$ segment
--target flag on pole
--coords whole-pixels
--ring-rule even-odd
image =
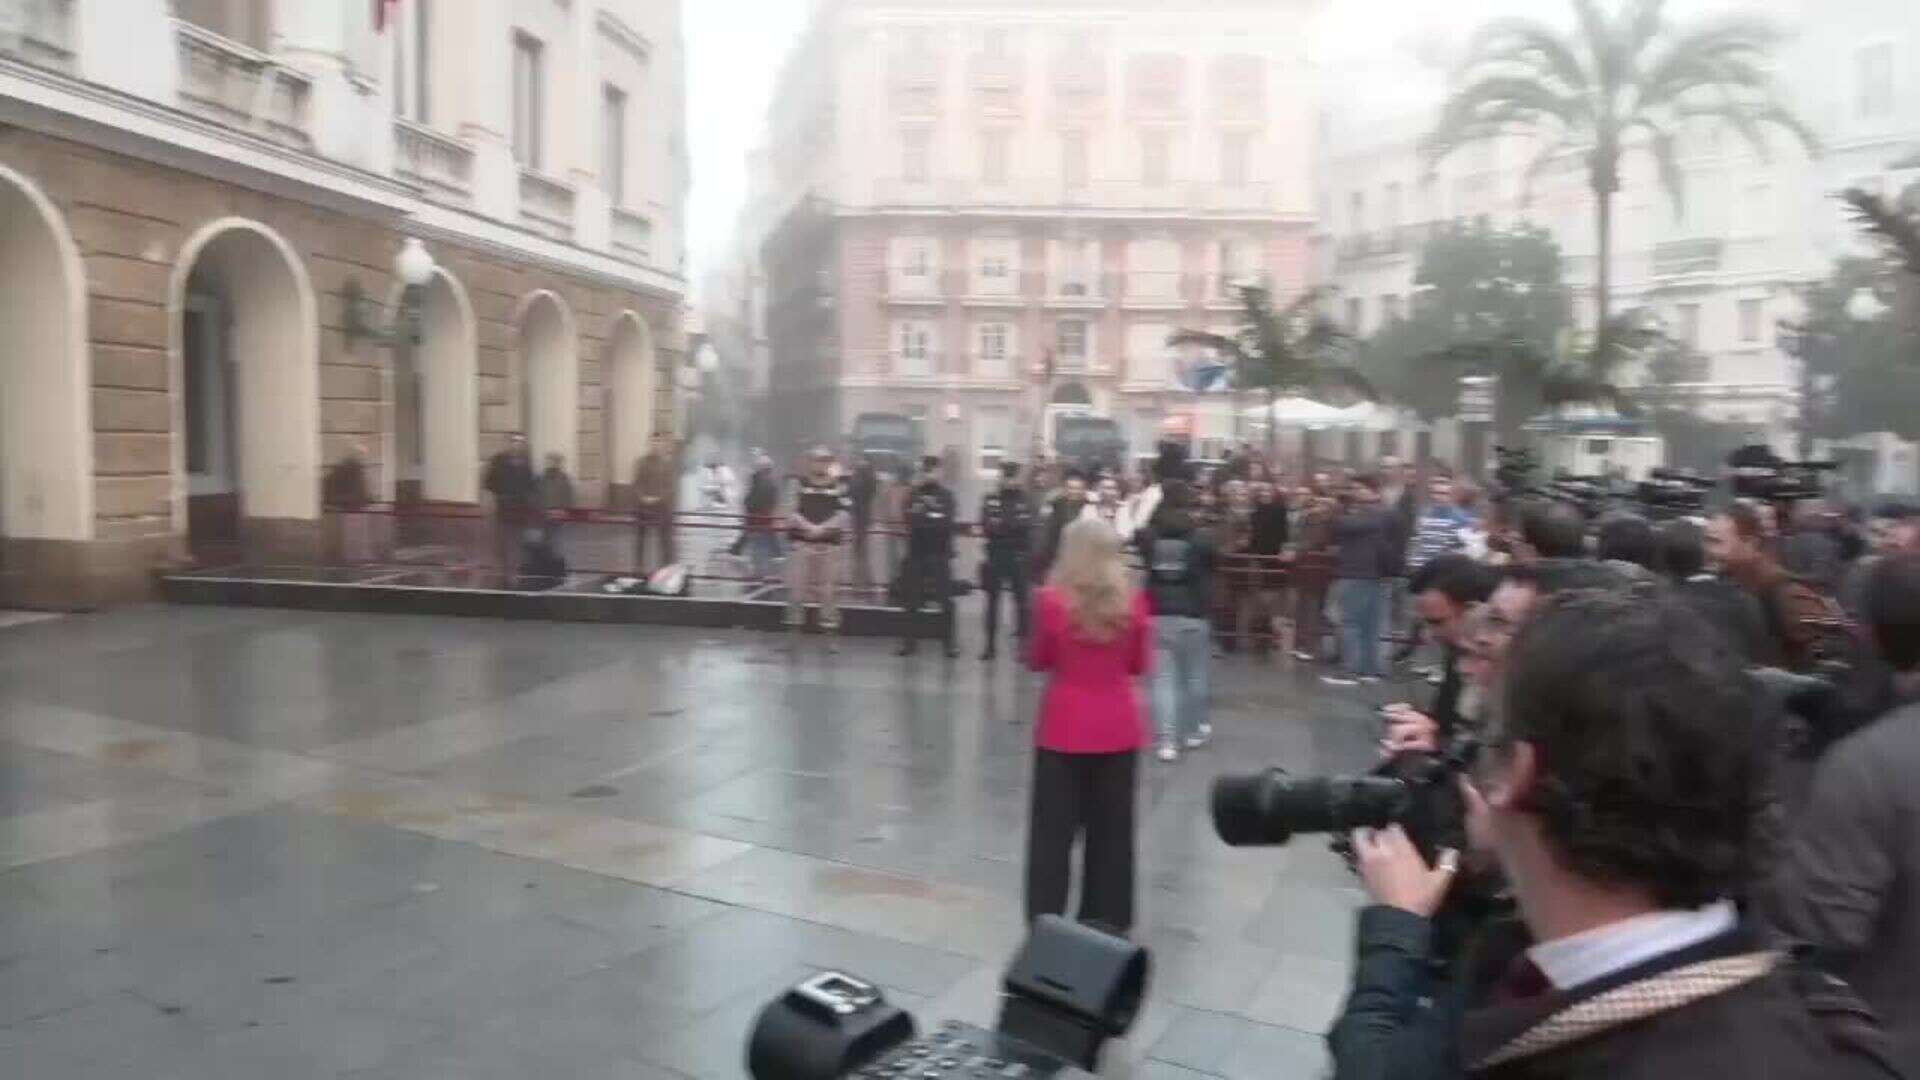
[[[373,15],[376,32],[384,33],[391,13],[399,6],[400,0],[373,0]]]

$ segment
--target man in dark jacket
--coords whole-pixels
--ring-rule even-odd
[[[537,493],[544,544],[557,550],[567,515],[574,505],[574,490],[572,480],[565,468],[564,454],[548,453],[545,459],[545,467],[538,481]]]
[[[870,536],[873,520],[874,505],[879,485],[878,473],[870,457],[861,454],[847,485],[850,504],[852,532],[853,586],[866,587],[873,583],[870,548]]]
[[[1869,581],[1867,614],[1880,655],[1893,670],[1896,710],[1835,745],[1817,765],[1810,798],[1797,820],[1774,884],[1771,908],[1777,925],[1818,949],[1824,963],[1855,986],[1888,1026],[1901,1061],[1912,1075],[1920,1075],[1920,892],[1920,790],[1913,779],[1920,774],[1920,555],[1889,555],[1879,560]]]
[[[788,602],[785,619],[791,637],[788,650],[797,651],[799,634],[804,630],[807,605],[818,605],[818,629],[828,637],[827,652],[838,651],[832,637],[838,633],[841,621],[838,594],[843,545],[851,523],[851,506],[845,487],[834,474],[834,457],[824,445],[811,451],[808,470],[796,487],[794,502],[787,524],[787,535],[792,545],[788,568]]]
[[[985,646],[981,659],[985,661],[996,658],[1002,591],[1010,592],[1015,610],[1016,640],[1025,641],[1029,630],[1027,565],[1033,527],[1033,510],[1020,483],[1020,465],[1008,461],[1002,464],[999,487],[984,498],[979,521],[987,549],[981,567],[981,585],[986,594],[984,625]]]
[[[907,552],[899,577],[902,606],[910,615],[918,613],[929,599],[934,602],[939,612],[944,652],[948,659],[958,658],[954,610],[953,582],[951,570],[956,501],[953,495],[939,480],[941,459],[930,456],[923,458],[917,482],[910,493],[906,506]],[[910,625],[897,651],[899,656],[909,656],[917,652],[918,640]]]
[[[1257,655],[1269,654],[1275,646],[1274,622],[1280,613],[1280,597],[1285,584],[1285,573],[1281,562],[1289,538],[1290,510],[1284,497],[1271,482],[1262,480],[1250,484],[1253,506],[1250,514],[1247,550],[1249,569],[1247,586],[1249,595],[1245,605],[1246,625],[1239,628],[1248,641],[1250,650]]]
[[[1212,728],[1208,718],[1210,645],[1208,625],[1217,552],[1211,540],[1195,526],[1187,507],[1191,498],[1185,484],[1174,480],[1164,485],[1161,500],[1151,521],[1134,538],[1147,564],[1146,585],[1153,613],[1156,646],[1153,673],[1153,709],[1158,735],[1158,760],[1174,762],[1181,749],[1197,749],[1210,739]]]
[[[1828,637],[1824,624],[1831,610],[1816,589],[1789,574],[1770,551],[1764,522],[1753,506],[1736,502],[1711,519],[1705,537],[1707,555],[1723,574],[1747,590],[1758,602],[1767,631],[1768,661],[1800,673],[1812,670],[1821,658],[1820,652]]]
[[[1341,659],[1345,673],[1322,676],[1329,685],[1352,685],[1356,682],[1377,682],[1383,673],[1380,654],[1384,594],[1381,587],[1395,537],[1393,512],[1381,507],[1378,480],[1370,476],[1358,476],[1351,484],[1342,514],[1333,522],[1332,531],[1337,551],[1332,600],[1340,622]]]
[[[1087,508],[1087,480],[1083,473],[1071,472],[1064,477],[1061,490],[1049,506],[1040,548],[1036,553],[1033,580],[1039,584],[1044,584],[1059,549],[1062,534],[1066,526],[1079,519]]]
[[[1726,645],[1688,607],[1666,594],[1620,589],[1562,595],[1531,615],[1510,648],[1497,729],[1472,784],[1464,784],[1470,837],[1493,854],[1514,890],[1522,925],[1490,924],[1466,953],[1453,986],[1438,988],[1418,965],[1430,921],[1457,871],[1453,852],[1430,867],[1397,826],[1354,835],[1360,873],[1379,904],[1363,917],[1362,957],[1348,1008],[1330,1036],[1340,1078],[1480,1075],[1501,1080],[1645,1080],[1718,1075],[1794,1080],[1888,1077],[1882,1033],[1829,1004],[1846,996],[1844,983],[1809,988],[1804,972],[1762,927],[1742,919],[1733,901],[1753,871],[1757,800],[1769,753],[1755,689]]]
[[[536,486],[526,438],[516,431],[509,435],[507,445],[489,460],[483,483],[493,502],[493,541],[495,564],[505,578],[510,580],[518,574],[523,531],[532,525]]]
[[[1756,667],[1768,663],[1773,654],[1758,601],[1742,587],[1725,578],[1707,572],[1703,530],[1691,521],[1677,520],[1663,524],[1656,535],[1656,569],[1668,577],[1678,595],[1724,635],[1746,663]]]
[[[743,506],[745,520],[742,542],[755,582],[765,582],[771,577],[773,564],[779,553],[779,542],[776,521],[780,498],[780,490],[772,460],[763,454],[755,460]]]

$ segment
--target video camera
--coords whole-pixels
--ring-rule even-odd
[[[1825,494],[1823,475],[1840,467],[1836,461],[1788,461],[1777,456],[1767,446],[1756,444],[1741,447],[1729,455],[1727,462],[1731,473],[1733,491],[1737,496],[1772,502],[1788,502],[1819,498]]]
[[[1663,520],[1704,515],[1709,494],[1718,486],[1716,481],[1689,470],[1652,469],[1647,479],[1636,483],[1633,498],[1650,519]]]
[[[1125,1034],[1141,1007],[1149,971],[1149,957],[1144,947],[1057,916],[1041,916],[1006,974],[1000,1015],[994,1031],[952,1021],[930,1035],[917,1037],[912,1015],[887,1003],[880,987],[838,971],[821,972],[786,991],[762,1010],[749,1037],[747,1068],[754,1080],[828,1080],[843,1077],[883,1080],[1074,1080],[1092,1076],[1104,1040]]]
[[[1517,496],[1530,490],[1538,467],[1537,455],[1529,448],[1499,445],[1494,448],[1496,459],[1494,478],[1495,494],[1501,497]]]
[[[1460,737],[1444,753],[1410,752],[1394,755],[1368,775],[1296,778],[1276,767],[1254,774],[1217,776],[1210,797],[1213,821],[1220,839],[1232,846],[1279,845],[1302,833],[1331,833],[1342,839],[1351,829],[1399,823],[1430,863],[1442,849],[1466,850],[1465,805],[1456,777],[1470,769],[1479,752],[1478,740]]]

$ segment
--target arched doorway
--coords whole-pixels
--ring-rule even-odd
[[[556,294],[542,290],[523,299],[516,321],[517,328],[513,393],[519,409],[521,427],[529,442],[536,473],[543,467],[547,454],[562,454],[569,472],[577,473],[578,385],[577,337],[572,312]]]
[[[190,553],[200,562],[234,561],[251,550],[267,556],[311,546],[318,541],[310,526],[319,519],[319,395],[316,303],[310,280],[290,245],[269,227],[232,217],[206,226],[185,245],[175,270],[172,293],[174,385],[181,388],[176,409],[175,465],[186,479],[184,512]]]
[[[478,499],[479,465],[476,331],[472,306],[463,285],[443,269],[437,269],[422,298],[420,345],[404,345],[394,350],[391,391],[394,412],[389,459],[395,463],[393,495],[397,501],[474,502]],[[400,293],[395,289],[392,307],[397,308]]]
[[[637,314],[627,310],[617,320],[609,344],[604,377],[607,383],[606,407],[603,419],[606,436],[607,470],[610,481],[610,497],[627,494],[636,461],[646,453],[655,425],[657,361],[649,328]]]
[[[18,595],[13,574],[34,575],[34,564],[21,559],[14,541],[84,541],[94,537],[93,473],[84,268],[60,211],[26,177],[0,166],[0,386],[0,534],[7,542],[0,550],[0,570],[9,571],[6,595]]]

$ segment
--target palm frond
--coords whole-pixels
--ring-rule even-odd
[[[1613,25],[1594,0],[1572,0],[1582,42],[1589,52],[1596,83],[1595,91],[1601,95],[1610,95],[1621,79],[1614,46]]]
[[[1564,91],[1580,95],[1592,93],[1592,79],[1582,64],[1575,45],[1553,27],[1530,18],[1510,17],[1495,19],[1483,25],[1468,42],[1460,74],[1494,65],[1514,64],[1530,67],[1556,80]]]
[[[1851,217],[1891,252],[1908,272],[1920,275],[1920,222],[1898,210],[1884,197],[1859,188],[1848,188],[1840,196],[1851,209]]]
[[[1762,64],[1783,39],[1780,31],[1771,21],[1749,15],[1734,14],[1695,20],[1673,35],[1662,51],[1638,76],[1637,107],[1677,101],[1700,87],[1738,79],[1740,64]]]
[[[1591,115],[1586,101],[1562,93],[1539,81],[1506,74],[1483,77],[1459,89],[1449,98],[1433,131],[1422,140],[1419,151],[1429,170],[1455,151],[1466,145],[1511,132],[1551,125],[1564,132],[1578,130],[1588,125]]]
[[[1676,220],[1683,216],[1685,211],[1685,174],[1678,161],[1677,138],[1671,131],[1652,129],[1648,150],[1655,162],[1661,186],[1667,193],[1672,203]]]
[[[1639,4],[1626,19],[1626,28],[1622,46],[1624,55],[1631,61],[1641,57],[1666,26],[1664,14],[1665,0],[1640,0]]]
[[[1350,392],[1370,401],[1377,402],[1381,396],[1374,383],[1358,370],[1344,363],[1320,363],[1304,371],[1303,389],[1316,392],[1331,390],[1342,390]]]

